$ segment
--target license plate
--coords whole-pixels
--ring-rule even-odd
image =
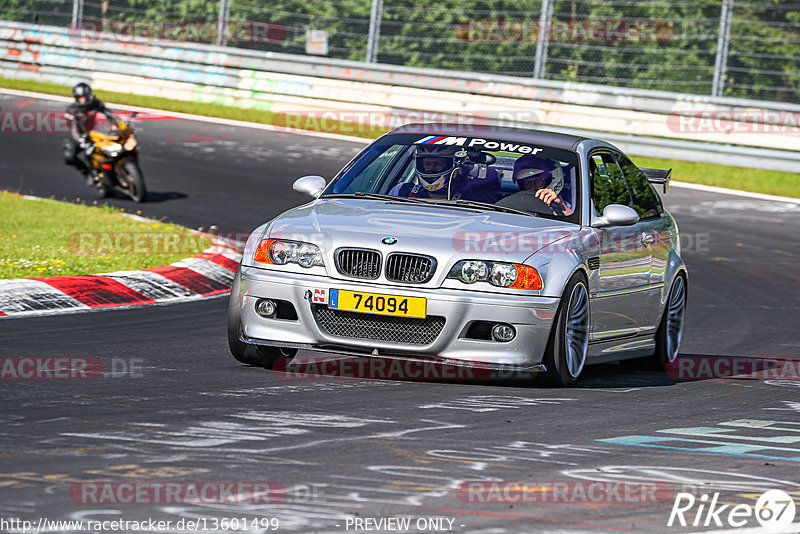
[[[334,289],[330,289],[328,297],[328,308],[346,311],[404,317],[426,318],[426,299],[417,297],[404,297],[391,295],[368,293]]]

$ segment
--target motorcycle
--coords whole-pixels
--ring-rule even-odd
[[[89,160],[91,177],[101,196],[109,198],[116,190],[127,194],[136,202],[142,202],[146,199],[147,193],[143,175],[138,162],[138,143],[131,125],[119,119],[110,117],[98,123],[95,128],[89,132],[88,142],[94,149],[89,148],[87,155]],[[131,113],[131,119],[135,118],[138,112]]]

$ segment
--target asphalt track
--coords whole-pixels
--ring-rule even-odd
[[[281,532],[396,532],[379,519],[411,518],[409,532],[690,532],[720,528],[701,513],[697,525],[667,527],[676,491],[684,487],[698,499],[719,492],[719,503],[753,505],[766,488],[783,488],[800,503],[800,378],[680,380],[654,372],[626,370],[615,364],[590,367],[578,387],[567,390],[529,387],[523,381],[410,381],[289,377],[285,374],[240,366],[229,356],[225,335],[225,298],[185,304],[0,321],[0,358],[59,356],[102,360],[104,375],[92,380],[0,380],[0,519],[46,520],[170,520],[170,527],[141,529],[152,532],[177,532],[180,519],[201,520],[196,531],[256,532],[252,519],[278,518]],[[684,233],[684,256],[690,272],[688,313],[681,358],[798,358],[800,311],[800,206],[673,188],[664,198]],[[191,226],[245,232],[305,198],[291,191],[292,180],[307,173],[331,176],[359,147],[349,142],[180,120],[142,122],[142,165],[152,199],[142,206],[119,197],[108,203]],[[60,134],[1,134],[0,139],[0,188],[75,201],[96,198],[74,171],[61,163]],[[267,503],[165,502],[164,497],[94,503],[83,482],[271,483],[287,494]],[[590,481],[665,483],[657,497],[628,495],[582,496]],[[527,493],[492,494],[496,502],[479,502],[488,494],[456,492],[459,485],[475,480],[526,481]],[[0,95],[2,109],[60,110],[61,104]],[[544,490],[555,483],[568,488],[560,496]],[[214,523],[224,518],[239,518],[237,526]],[[699,512],[696,504],[685,516],[691,522]],[[22,532],[6,522],[0,531]],[[78,532],[62,526],[50,532]]]

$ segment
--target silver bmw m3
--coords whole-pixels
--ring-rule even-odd
[[[663,206],[654,184],[667,188],[671,172],[639,168],[615,146],[602,141],[543,131],[500,129],[417,124],[396,128],[364,149],[328,183],[320,176],[304,176],[295,182],[294,189],[314,197],[311,202],[287,211],[251,232],[233,285],[228,312],[228,337],[232,355],[243,363],[270,368],[277,359],[291,357],[300,349],[366,357],[431,361],[484,369],[535,372],[545,381],[564,386],[576,384],[586,364],[637,358],[661,370],[676,358],[683,328],[687,291],[687,270],[680,256],[678,226]]]

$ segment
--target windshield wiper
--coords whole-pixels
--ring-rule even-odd
[[[475,208],[486,210],[500,211],[504,212],[536,217],[538,214],[534,212],[529,212],[499,205],[461,199],[450,199],[448,200],[443,199],[439,200],[435,200],[434,203],[447,204],[454,204],[460,206]]]
[[[372,193],[356,192],[354,193],[335,193],[323,195],[321,198],[360,198],[380,200],[406,202],[425,202],[425,199],[404,197]]]

